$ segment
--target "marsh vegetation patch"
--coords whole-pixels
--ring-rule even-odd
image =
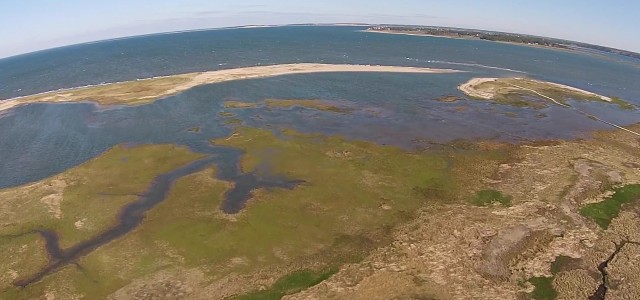
[[[614,194],[597,203],[592,203],[580,208],[580,212],[582,215],[591,219],[598,224],[601,228],[606,229],[610,224],[612,219],[618,216],[620,211],[625,204],[628,204],[640,199],[640,184],[633,184],[611,189]]]

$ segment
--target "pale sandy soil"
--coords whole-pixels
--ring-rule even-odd
[[[138,105],[150,103],[160,98],[179,93],[194,87],[201,85],[225,82],[229,81],[260,78],[294,74],[337,72],[383,72],[406,73],[447,73],[460,72],[456,70],[395,66],[333,64],[300,63],[298,64],[288,64],[248,67],[196,73],[192,73],[115,83],[56,91],[21,97],[0,101],[0,112],[14,108],[18,106],[33,103],[54,103],[65,102],[94,101],[101,105]]]
[[[476,88],[481,84],[487,82],[495,81],[499,78],[474,78],[459,86],[458,89],[464,93],[469,96],[474,97],[485,99],[491,99],[496,96],[495,91],[485,91]]]
[[[421,36],[438,37],[442,38],[463,39],[472,39],[470,38],[465,38],[461,37],[459,38],[447,36],[441,36],[428,34],[416,33],[399,32],[395,31],[389,31],[373,30],[365,29],[367,30],[362,30],[362,32],[369,32],[374,33],[389,34],[400,35],[417,36]]]
[[[21,104],[19,101],[12,101],[6,100],[8,101],[0,101],[0,112],[8,110],[13,108]]]

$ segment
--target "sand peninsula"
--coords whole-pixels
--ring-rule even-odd
[[[90,101],[95,102],[100,105],[141,105],[149,103],[164,97],[176,94],[200,85],[210,84],[238,80],[272,77],[283,75],[336,72],[382,72],[405,73],[452,73],[461,71],[449,69],[438,69],[417,67],[395,66],[367,65],[333,64],[298,63],[296,64],[285,64],[247,67],[212,71],[182,74],[121,82],[67,89],[14,98],[0,101],[0,112],[14,108],[18,106],[34,103],[56,103]]]
[[[460,85],[458,89],[472,98],[495,101],[499,103],[520,106],[539,108],[546,107],[545,103],[537,102],[531,99],[527,96],[539,96],[551,101],[559,105],[568,106],[564,101],[568,99],[591,101],[601,101],[618,105],[624,109],[634,109],[633,105],[618,98],[604,96],[588,91],[566,85],[527,78],[474,78]]]
[[[625,110],[637,110],[636,106],[617,97],[609,97],[573,87],[556,83],[536,80],[528,78],[474,78],[460,85],[458,89],[472,98],[492,101],[497,103],[519,107],[525,107],[537,109],[546,108],[551,103],[573,110],[585,116],[602,123],[631,133],[640,136],[637,131],[630,130],[614,123],[604,120],[599,117],[576,108],[567,103],[566,100],[591,101],[597,101],[616,105]]]
[[[500,94],[508,93],[519,88],[514,85],[525,83],[534,84],[546,88],[555,88],[583,96],[594,97],[600,98],[600,99],[609,103],[613,100],[609,97],[599,95],[595,93],[569,86],[550,82],[546,82],[532,79],[522,78],[474,78],[469,81],[461,85],[459,89],[469,96],[485,99],[491,99]]]

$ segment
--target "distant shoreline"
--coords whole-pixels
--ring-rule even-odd
[[[361,32],[417,36],[423,36],[444,38],[493,42],[537,48],[550,49],[575,53],[602,55],[616,55],[633,59],[640,59],[640,53],[585,43],[530,35],[469,29],[448,28],[434,27],[417,27],[413,29],[407,26],[408,30],[397,29],[394,27],[371,27],[361,30]],[[438,30],[455,33],[457,36],[442,34],[442,35],[423,32],[419,30]],[[522,42],[506,40],[500,40],[500,38],[522,40]],[[404,25],[397,28],[404,28]]]
[[[16,107],[33,103],[61,103],[91,101],[101,105],[140,105],[147,104],[164,97],[174,95],[197,86],[231,81],[271,77],[286,75],[297,74],[340,72],[381,72],[404,73],[426,73],[433,74],[462,72],[454,69],[439,69],[419,67],[368,65],[333,64],[302,63],[286,64],[248,67],[193,73],[180,74],[128,81],[71,88],[0,100],[0,112],[6,111]]]
[[[465,37],[459,37],[439,35],[415,33],[395,31],[373,30],[369,29],[365,29],[360,32],[377,33],[382,34],[405,35],[409,36],[430,37],[440,38],[461,40],[480,41],[500,43],[504,44],[522,46],[536,48],[545,49],[549,49],[561,51],[581,53],[589,53],[591,52],[581,51],[577,49],[566,48],[562,48],[549,46],[530,44],[512,42],[502,41],[498,41],[484,40],[479,38]]]

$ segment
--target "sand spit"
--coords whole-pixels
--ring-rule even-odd
[[[611,98],[584,90],[561,84],[525,78],[474,78],[459,86],[458,89],[471,97],[487,100],[491,100],[503,104],[527,107],[547,107],[528,100],[519,94],[523,92],[531,93],[548,100],[555,104],[575,111],[591,119],[633,134],[640,137],[640,132],[631,130],[574,107],[564,102],[565,98],[575,98],[590,101],[602,101],[618,105],[623,109],[636,109],[634,105],[618,98]]]
[[[484,99],[493,99],[500,93],[506,92],[498,89],[501,88],[519,89],[520,88],[510,83],[511,81],[516,82],[520,81],[538,84],[542,86],[557,88],[561,90],[564,90],[590,97],[596,97],[603,101],[611,102],[612,98],[577,88],[552,82],[548,82],[525,78],[474,78],[459,86],[459,90],[472,97]],[[479,86],[488,82],[494,82],[499,88],[484,88]]]
[[[163,97],[176,94],[200,85],[210,84],[238,80],[261,78],[295,74],[338,72],[382,72],[405,73],[452,73],[461,71],[449,69],[437,69],[416,67],[394,66],[365,65],[333,64],[300,63],[296,64],[286,64],[248,67],[213,71],[166,76],[122,82],[61,90],[21,97],[0,101],[0,112],[31,103],[49,103],[93,101],[101,105],[140,105],[150,103]]]
[[[420,36],[435,37],[442,38],[461,39],[473,39],[471,38],[456,37],[448,36],[442,36],[423,33],[419,33],[403,32],[399,31],[381,30],[366,29],[360,31],[363,32],[375,33],[388,34],[400,35],[415,36]]]
[[[288,64],[265,66],[260,66],[199,73],[193,77],[192,81],[176,87],[174,91],[182,91],[198,85],[236,80],[278,76],[282,75],[329,72],[383,72],[406,73],[450,73],[459,71],[447,69],[437,69],[414,67],[392,66],[368,65],[329,64],[299,63],[301,64]]]

